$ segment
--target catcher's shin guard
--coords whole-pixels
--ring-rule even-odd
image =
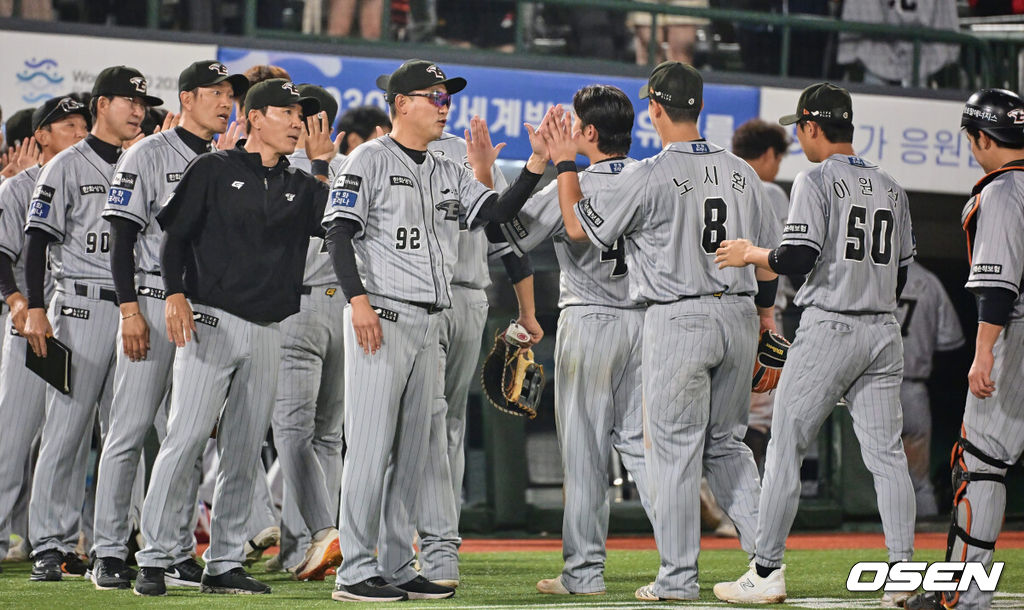
[[[950,526],[947,542],[946,561],[967,561],[968,546],[988,550],[994,550],[995,541],[980,540],[971,535],[972,509],[970,502],[966,495],[968,485],[972,482],[988,481],[1005,485],[1005,472],[1011,465],[990,457],[962,436],[954,445],[951,457],[952,481],[954,492]],[[991,467],[999,470],[999,472],[969,472],[964,457],[966,452]],[[959,592],[951,591],[936,595],[944,607],[953,608],[959,599]]]

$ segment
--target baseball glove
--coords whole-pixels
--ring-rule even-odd
[[[753,392],[760,393],[769,392],[777,387],[788,353],[790,344],[783,336],[764,328],[761,332],[755,359],[755,363],[753,372],[752,387]]]
[[[545,383],[543,367],[534,361],[532,350],[527,347],[530,335],[523,327],[513,321],[507,329],[495,335],[494,345],[483,363],[481,370],[482,387],[488,399],[495,408],[511,415],[526,416],[532,419],[536,417],[536,411]]]

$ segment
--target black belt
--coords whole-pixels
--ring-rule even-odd
[[[325,295],[331,297],[335,296],[337,292],[337,288],[333,287],[315,287],[304,285],[300,289],[300,295],[311,295],[314,290],[319,291],[322,289]]]
[[[438,307],[434,304],[430,304],[399,299],[391,297],[384,297],[389,298],[395,301],[423,309],[429,314],[435,314],[440,312],[447,308]]]
[[[118,301],[114,290],[106,288],[100,288],[99,293],[99,299],[110,302],[117,305]],[[86,284],[75,283],[74,288],[76,296],[89,297],[89,288]]]
[[[725,296],[751,297],[756,296],[751,292],[747,292],[732,294],[721,292],[717,292],[703,295],[690,295],[678,297],[677,299],[668,301],[658,301],[652,300],[646,301],[646,305],[665,305],[687,300],[692,300],[701,298],[707,296],[711,296],[719,299]]]

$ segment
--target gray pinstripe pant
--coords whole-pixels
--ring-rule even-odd
[[[872,473],[890,561],[909,560],[913,552],[915,512],[915,498],[901,438],[903,426],[900,395],[903,367],[903,349],[899,323],[893,314],[846,315],[809,307],[804,310],[799,329],[788,356],[777,392],[761,496],[756,559],[758,564],[776,568],[782,564],[786,540],[797,511],[800,489],[800,467],[808,447],[840,398],[846,395],[865,466]]]
[[[292,567],[302,561],[311,534],[336,524],[341,482],[344,404],[343,345],[345,298],[335,286],[319,286],[301,298],[301,311],[282,321],[282,357],[278,373],[277,395],[272,418],[274,437],[284,481],[281,521],[282,525],[281,553],[283,566]]]
[[[19,522],[27,523],[27,514],[19,514],[28,509],[27,501],[31,487],[33,467],[31,461],[32,445],[39,436],[45,413],[45,382],[24,365],[27,341],[15,332],[9,318],[4,315],[2,354],[0,358],[0,445],[3,449],[4,459],[0,460],[0,558],[6,556],[9,548],[9,535],[12,529],[25,533]]]
[[[562,533],[564,566],[561,578],[567,589],[575,593],[591,593],[605,590],[604,571],[609,514],[608,466],[612,447],[621,455],[624,464],[636,483],[644,507],[650,516],[649,484],[644,455],[641,391],[641,341],[645,310],[588,305],[565,307],[560,314],[555,346],[555,415],[563,463],[565,502]]]
[[[998,338],[993,348],[994,362],[991,378],[997,387],[992,397],[982,400],[968,392],[963,425],[965,438],[990,457],[1005,463],[1015,463],[1024,452],[1024,320],[1012,320]],[[960,525],[969,531],[970,536],[985,541],[996,541],[1003,524],[1006,499],[1006,489],[1004,484],[992,481],[973,481],[968,484],[963,496],[970,507],[969,527],[960,519]],[[956,608],[970,610],[989,608],[992,603],[992,593],[982,593],[973,581],[967,591],[961,593]],[[1005,474],[1006,470],[994,467],[965,452],[964,458],[968,472],[977,473]],[[963,561],[991,564],[994,551],[970,546]],[[961,555],[955,552],[950,561],[961,561]]]
[[[133,484],[138,474],[142,449],[147,435],[169,390],[175,345],[166,340],[165,301],[152,295],[152,289],[159,287],[159,277],[142,274],[138,280],[140,309],[149,327],[150,347],[146,360],[133,363],[123,352],[120,326],[117,333],[113,397],[110,416],[111,425],[103,445],[99,462],[94,529],[95,544],[93,550],[97,557],[127,558],[127,540],[131,532],[130,512]],[[174,564],[186,560],[194,549],[192,510],[181,514],[179,527],[180,541]],[[190,498],[195,498],[202,466],[197,460],[188,494]]]
[[[388,523],[411,523],[426,458],[431,409],[440,395],[438,346],[441,317],[437,314],[428,314],[425,309],[376,295],[369,295],[374,308],[384,308],[397,314],[397,321],[381,320],[383,337],[382,348],[374,355],[366,355],[357,343],[352,326],[350,305],[345,309],[345,432],[347,451],[343,471],[339,521],[341,548],[344,560],[337,572],[337,582],[345,586],[379,575],[389,582],[403,583],[415,578],[413,541],[405,536],[407,532],[389,527],[387,541],[379,541],[381,519]],[[389,556],[397,557],[395,564],[381,565],[374,554],[379,542],[381,549],[390,544],[397,551]]]
[[[262,469],[259,454],[268,427],[275,394],[281,338],[278,324],[255,324],[214,307],[195,305],[194,312],[208,316],[205,321],[200,318],[192,341],[176,351],[173,368],[172,389],[167,434],[155,461],[142,516],[142,531],[147,547],[135,555],[139,566],[168,568],[181,554],[180,528],[182,515],[193,515],[195,496],[191,494],[195,468],[219,415],[217,445],[220,459],[215,492],[210,546],[204,554],[207,574],[218,575],[242,565],[244,558],[243,547],[247,538],[245,527],[253,501],[255,478]]]
[[[720,298],[710,296],[652,305],[647,309],[643,333],[643,380],[645,449],[654,515],[654,532],[662,563],[653,590],[661,597],[688,599],[698,598],[697,567],[700,534],[699,490],[702,471],[706,471],[712,490],[729,517],[752,514],[757,501],[758,473],[751,453],[743,443],[758,325],[757,314],[750,297],[725,295]]]
[[[30,504],[30,536],[34,556],[51,548],[70,553],[77,544],[85,489],[86,465],[99,398],[114,364],[114,342],[119,321],[119,313],[116,304],[69,293],[59,288],[52,300],[48,315],[56,337],[69,347],[73,354],[70,374],[72,393],[66,396],[48,385],[46,389],[46,412]],[[108,420],[104,407],[110,403],[103,400],[100,405],[101,437],[105,435]]]

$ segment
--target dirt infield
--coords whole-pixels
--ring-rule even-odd
[[[798,534],[790,536],[787,541],[787,550],[886,548],[882,534],[860,533],[826,533],[822,534]],[[525,551],[561,551],[561,540],[557,538],[541,539],[464,539],[460,550],[464,553]],[[621,536],[608,538],[607,549],[612,550],[655,550],[656,546],[652,536]],[[942,550],[946,548],[946,533],[917,533],[915,539],[915,548],[920,549]],[[740,549],[738,539],[704,536],[701,540],[701,549]],[[997,548],[1024,548],[1024,531],[1007,531],[1000,534]]]

